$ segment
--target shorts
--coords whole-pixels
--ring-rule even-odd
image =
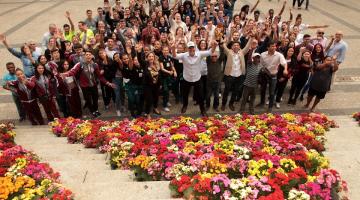
[[[321,92],[316,90],[312,88],[310,88],[308,92],[308,95],[311,96],[316,96],[316,98],[320,99],[324,99],[326,94],[326,92]]]

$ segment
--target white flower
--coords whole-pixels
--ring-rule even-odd
[[[293,189],[289,192],[289,196],[287,200],[310,200],[310,194],[309,196],[306,192],[302,191],[299,191],[295,189]]]

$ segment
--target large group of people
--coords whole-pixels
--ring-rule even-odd
[[[16,68],[13,62],[8,62],[6,66],[9,73],[5,75],[3,87],[11,91],[21,120],[29,119],[33,125],[44,124],[39,105],[43,107],[49,122],[61,116],[79,118],[84,117],[84,110],[88,109],[93,118],[101,115],[98,108],[99,91],[100,89],[106,111],[112,103],[117,116],[121,116],[126,108],[133,117],[143,116],[150,117],[151,112],[159,116],[163,112],[169,112],[172,104],[183,103],[180,111],[183,115],[187,111],[189,94],[193,91],[192,97],[202,116],[207,116],[207,111],[211,106],[217,112],[228,109],[235,111],[235,101],[240,103],[239,113],[245,112],[245,105],[250,104],[248,113],[253,114],[256,107],[268,106],[268,112],[272,112],[273,107],[279,108],[288,82],[291,82],[288,104],[295,105],[307,95],[305,106],[312,111],[331,88],[334,74],[344,59],[347,46],[343,39],[341,30],[328,38],[324,36],[327,25],[312,25],[304,24],[300,13],[294,19],[291,9],[289,19],[282,15],[286,5],[285,0],[278,14],[271,8],[265,14],[256,9],[260,0],[252,7],[244,4],[238,13],[234,11],[235,0],[219,0],[215,2],[208,0],[176,0],[172,6],[168,0],[150,0],[146,2],[139,0],[130,0],[129,5],[124,7],[120,0],[116,0],[114,5],[105,0],[103,7],[97,7],[95,17],[91,9],[86,10],[86,19],[77,22],[77,29],[69,11],[64,12],[68,22],[61,27],[51,23],[39,47],[35,41],[27,41],[19,50],[12,48],[4,34],[0,34],[0,39],[9,52],[21,60],[22,68]],[[260,103],[254,107],[256,92],[260,92]],[[315,29],[316,35],[305,34],[306,29]],[[163,103],[159,107],[159,97]]]

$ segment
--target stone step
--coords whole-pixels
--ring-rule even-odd
[[[79,184],[79,185],[87,183],[101,183],[114,182],[118,183],[123,182],[134,182],[134,173],[129,170],[112,170],[110,169],[106,170],[86,169],[76,168],[70,171],[63,171],[61,174],[62,180],[67,180],[71,179],[74,184]]]
[[[69,161],[63,160],[65,161],[50,161],[49,164],[55,169],[61,173],[78,169],[89,170],[93,169],[94,170],[108,170],[110,169],[110,165],[106,162],[103,160],[73,160]],[[47,162],[46,158],[45,156],[43,161],[42,159],[43,162]]]
[[[87,200],[112,199],[110,200],[140,200],[163,199],[171,199],[169,187],[169,181],[144,182],[114,182],[110,179],[107,183],[90,182],[86,182],[81,185],[77,185],[78,189],[79,189],[77,194],[75,197],[76,199]],[[88,191],[97,191],[96,193]]]

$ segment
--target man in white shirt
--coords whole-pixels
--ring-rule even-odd
[[[201,59],[210,55],[215,52],[217,46],[217,42],[213,42],[211,50],[203,51],[196,51],[194,42],[191,41],[187,43],[188,48],[188,52],[184,53],[177,54],[175,47],[178,45],[174,44],[172,47],[173,58],[183,62],[183,79],[184,77],[183,86],[183,106],[180,113],[185,113],[187,109],[188,103],[188,98],[191,85],[194,86],[194,91],[198,96],[198,102],[200,107],[201,115],[206,117],[207,115],[204,105],[204,96],[202,87],[205,87],[201,83],[200,79],[201,77]]]
[[[263,107],[265,103],[265,96],[266,92],[267,84],[269,84],[269,103],[268,112],[272,112],[272,108],[274,103],[274,97],[275,89],[277,81],[277,77],[278,69],[279,65],[282,65],[284,68],[284,72],[283,70],[284,76],[288,74],[287,64],[286,60],[282,54],[276,51],[276,43],[272,41],[271,41],[268,46],[268,51],[262,53],[260,62],[263,67],[264,65],[264,67],[261,71],[260,76],[259,74],[261,81],[261,100],[260,104],[257,105],[257,107]]]

